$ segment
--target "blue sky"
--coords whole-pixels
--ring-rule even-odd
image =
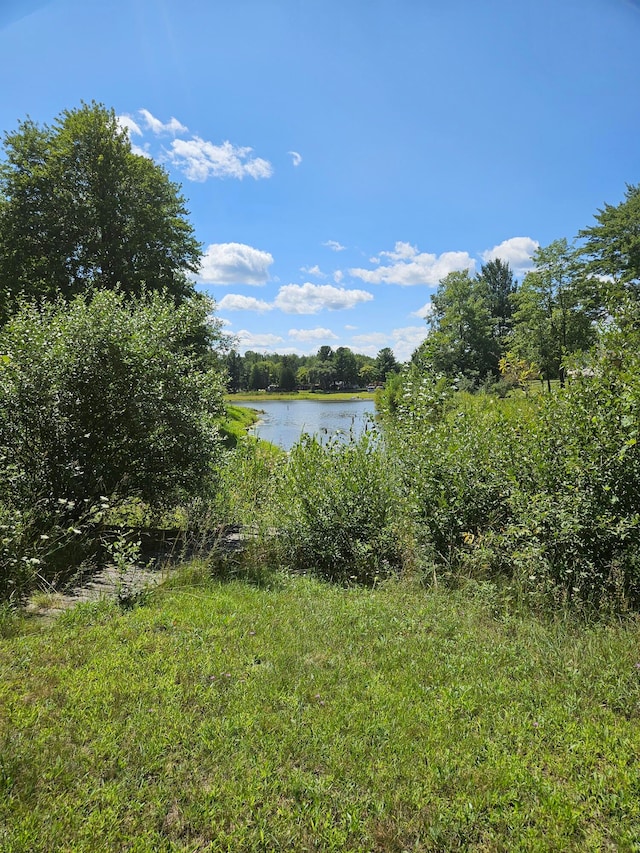
[[[629,0],[201,0],[0,0],[0,129],[11,130],[27,115],[43,124],[83,101],[97,100],[116,110],[137,149],[162,163],[181,186],[205,257],[198,286],[214,295],[227,330],[237,336],[241,350],[315,352],[320,345],[344,346],[373,355],[384,346],[392,346],[398,358],[406,360],[428,330],[423,318],[439,279],[455,268],[478,271],[484,260],[500,256],[522,275],[536,246],[576,234],[605,203],[620,203],[627,183],[640,183],[640,3]]]

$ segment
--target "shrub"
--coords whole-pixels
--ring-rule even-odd
[[[375,434],[366,433],[359,438],[345,442],[337,439],[322,445],[317,438],[306,436],[292,449],[285,465],[281,468],[276,486],[275,546],[282,565],[289,570],[314,574],[335,582],[373,584],[379,579],[400,571],[407,561],[406,540],[392,474],[391,460]]]
[[[208,487],[219,448],[214,420],[221,408],[221,384],[218,375],[202,371],[197,359],[183,344],[205,321],[207,307],[194,301],[177,308],[157,294],[126,303],[122,296],[107,291],[97,294],[89,304],[79,297],[69,306],[27,307],[4,327],[0,336],[0,351],[5,355],[0,370],[0,442],[9,500],[22,507],[46,502],[55,507],[59,499],[75,502],[78,512],[86,502],[99,502],[101,496],[138,496],[152,504],[165,504]]]
[[[125,498],[138,498],[153,506],[163,507],[213,492],[220,447],[215,421],[222,408],[222,377],[204,367],[200,343],[207,338],[207,315],[211,307],[203,300],[192,300],[176,308],[171,301],[156,293],[126,302],[121,294],[100,291],[88,302],[78,296],[70,305],[25,306],[0,332],[0,503],[8,513],[29,514],[36,539],[55,530],[78,529],[96,515],[107,498],[112,505]],[[24,549],[24,534],[16,532],[11,535],[14,549]],[[5,572],[12,576],[16,566],[5,560]]]

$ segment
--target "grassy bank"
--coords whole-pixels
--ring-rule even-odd
[[[228,402],[235,403],[271,401],[313,400],[317,401],[340,402],[352,400],[374,400],[376,393],[363,391],[332,393],[302,391],[289,393],[285,392],[266,392],[246,392],[227,394],[226,398]]]
[[[398,583],[379,590],[341,589],[303,578],[278,581],[271,589],[200,581],[194,571],[153,596],[149,604],[124,614],[107,602],[75,609],[44,630],[3,640],[0,645],[0,847],[7,851],[257,851],[632,850],[640,843],[640,801],[638,783],[640,687],[637,622],[593,625],[510,616],[499,610],[490,584],[460,593],[431,593]]]
[[[225,405],[225,418],[221,423],[219,428],[224,442],[227,447],[235,447],[239,438],[245,435],[247,431],[259,418],[259,413],[250,408],[242,406],[236,406],[227,402]]]

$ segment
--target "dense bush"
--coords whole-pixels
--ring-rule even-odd
[[[0,332],[0,503],[14,520],[27,513],[42,535],[48,535],[47,528],[82,524],[102,502],[137,497],[158,508],[211,492],[220,449],[215,420],[221,409],[222,396],[220,375],[204,369],[199,343],[207,338],[208,303],[195,299],[175,308],[172,302],[157,294],[128,301],[114,292],[101,292],[88,303],[79,297],[69,305],[26,306]],[[12,523],[11,548],[19,552],[23,538],[22,524]]]
[[[397,459],[404,499],[431,556],[450,576],[470,575],[483,579],[505,578],[530,599],[553,604],[569,602],[618,607],[640,604],[640,451],[637,443],[640,420],[640,361],[629,341],[609,335],[591,370],[564,389],[532,397],[516,396],[505,400],[460,394],[443,404],[440,381],[427,375],[406,374],[403,393],[395,392],[395,407],[385,412],[386,438]]]
[[[4,495],[13,505],[26,506],[47,502],[56,505],[59,499],[81,503],[98,501],[101,496],[136,495],[151,503],[167,503],[207,487],[219,447],[213,419],[221,408],[221,386],[218,376],[202,371],[195,357],[184,347],[184,341],[198,333],[206,318],[206,306],[196,301],[177,308],[157,294],[127,303],[117,294],[105,292],[97,294],[89,304],[79,297],[72,304],[24,308],[0,332],[0,352],[4,355],[0,372],[0,445],[3,449]]]
[[[360,438],[344,442],[337,439],[324,444],[314,437],[306,436],[295,446],[279,470],[274,497],[277,510],[274,543],[281,566],[290,570],[315,574],[340,583],[372,583],[400,570],[408,559],[406,530],[402,524],[390,457],[374,434],[366,433]]]

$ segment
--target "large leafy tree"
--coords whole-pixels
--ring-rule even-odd
[[[574,247],[563,238],[537,250],[533,257],[535,269],[527,274],[515,298],[514,332],[512,339],[512,348],[516,354],[537,365],[549,386],[551,378],[558,377],[564,381],[564,360],[567,355],[589,348],[594,341],[595,331],[592,321],[592,313],[583,298],[583,280]]]
[[[0,165],[0,322],[12,312],[21,296],[49,300],[60,296],[67,299],[91,289],[118,289],[127,295],[164,289],[177,304],[194,292],[186,274],[197,271],[202,249],[195,237],[178,184],[171,182],[165,170],[146,157],[133,154],[127,133],[119,126],[114,111],[94,102],[62,113],[51,126],[40,126],[28,118],[4,137],[4,158]]]
[[[615,207],[608,204],[595,215],[597,224],[580,231],[578,237],[585,241],[580,251],[583,257],[591,286],[591,299],[593,307],[616,314],[621,302],[640,300],[640,185],[627,185],[625,200]]]
[[[500,351],[496,340],[493,336],[493,325],[488,303],[485,283],[481,280],[472,278],[468,270],[450,273],[440,281],[437,292],[432,298],[433,309],[429,318],[431,332],[419,349],[420,353],[419,361],[428,363],[435,370],[453,378],[464,377],[471,381],[476,381],[488,374],[497,374]]]

